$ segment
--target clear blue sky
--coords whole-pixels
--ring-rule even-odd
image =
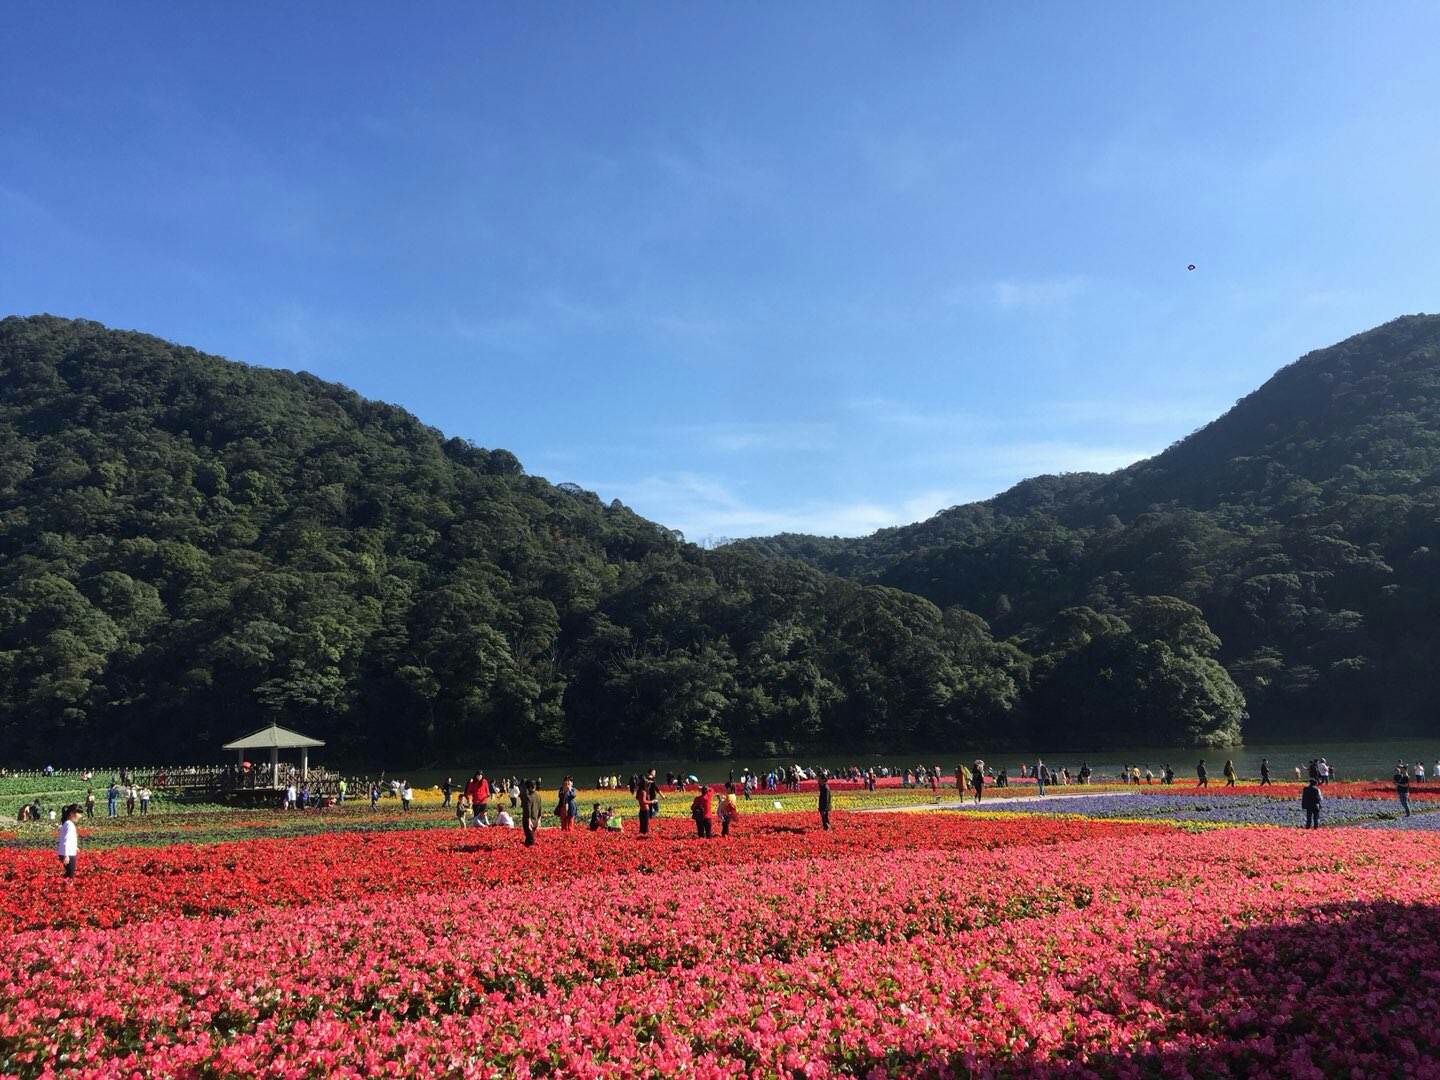
[[[254,363],[308,370],[408,408],[444,431],[515,451],[529,471],[615,497],[696,539],[791,530],[858,534],[992,494],[1033,473],[1121,467],[1190,432],[1298,355],[1403,313],[1440,309],[1440,11],[1436,3],[1258,4],[565,3],[345,4],[7,4],[0,8],[0,312],[85,316]]]

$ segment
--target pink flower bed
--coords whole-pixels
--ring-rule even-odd
[[[286,907],[265,903],[270,884],[242,914],[109,920],[120,925],[19,930],[0,937],[0,1071],[29,1076],[759,1076],[1440,1076],[1440,858],[1427,837],[1337,829],[1316,832],[1236,829],[1193,834],[1099,823],[1005,821],[842,815],[845,833],[754,832],[747,844],[682,841],[677,833],[650,845],[657,862],[627,856],[623,837],[548,834],[536,850],[491,844],[424,848],[422,857],[444,869],[412,889],[399,874],[342,898]],[[398,854],[350,835],[329,837],[334,865]],[[295,888],[323,867],[299,841],[256,841],[296,850]],[[189,852],[218,881],[236,845],[216,845]],[[423,846],[433,834],[385,834]],[[29,881],[53,901],[61,884]]]

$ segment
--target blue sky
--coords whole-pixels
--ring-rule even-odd
[[[1201,426],[1294,357],[1403,313],[1440,309],[1440,5],[1416,4],[390,4],[9,4],[0,9],[0,313],[83,315],[254,363],[304,369],[406,407],[443,431],[514,451],[532,473],[581,484],[700,539],[792,530],[856,535],[990,495],[1034,473],[1119,468]]]

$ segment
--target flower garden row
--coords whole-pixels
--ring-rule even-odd
[[[7,906],[10,931],[0,937],[0,1071],[29,1076],[734,1076],[993,1076],[1440,1075],[1440,913],[1440,853],[1425,835],[1348,830],[1229,829],[1187,833],[1161,825],[1046,818],[836,814],[836,830],[819,834],[808,819],[773,814],[727,842],[681,841],[681,822],[663,821],[660,841],[580,832],[524,849],[513,834],[387,833],[95,854],[71,893],[29,852],[0,852],[10,895],[34,891],[60,920]]]

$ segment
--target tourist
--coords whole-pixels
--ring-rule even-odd
[[[401,781],[400,792],[400,797],[402,804],[402,812],[408,812],[411,808],[413,797],[413,789],[408,781]]]
[[[556,812],[562,831],[570,831],[576,814],[576,790],[572,778],[567,776],[562,782],[557,794],[558,798]]]
[[[152,794],[149,788],[142,786],[138,792],[140,811],[140,815],[148,815],[148,812]]]
[[[456,799],[455,806],[455,813],[459,826],[464,830],[467,826],[466,817],[471,805],[468,797],[463,793]]]
[[[1208,772],[1204,760],[1200,760],[1197,766],[1196,774],[1197,776],[1197,787],[1208,787]]]
[[[465,786],[465,793],[475,813],[485,817],[488,813],[488,803],[492,793],[490,785],[483,772],[477,770]]]
[[[87,788],[85,803],[85,815],[88,819],[94,817],[96,798],[92,788]]]
[[[713,837],[713,827],[712,804],[708,785],[701,785],[698,793],[692,803],[691,813],[697,829],[697,834],[699,838],[707,839]]]
[[[829,785],[828,778],[823,772],[819,780],[817,806],[822,827],[826,831],[830,831],[830,814],[832,803],[831,791]]]
[[[589,820],[588,828],[590,832],[598,831],[602,828],[605,820],[601,810],[601,804],[595,801]]]
[[[623,822],[621,817],[616,813],[612,807],[607,807],[605,813],[605,829],[609,832],[619,832],[623,831]]]
[[[1223,773],[1226,782],[1225,787],[1232,788],[1236,786],[1237,774],[1232,760],[1227,758],[1223,769]]]
[[[1270,770],[1268,758],[1262,758],[1260,765],[1260,786],[1271,786],[1271,781]]]
[[[1042,761],[1037,761],[1035,768],[1035,777],[1037,785],[1037,791],[1040,796],[1045,795],[1045,784],[1048,773]]]
[[[1138,765],[1132,765],[1130,772],[1130,783],[1138,787],[1141,781],[1141,775]]]
[[[1425,768],[1422,761],[1418,760],[1414,766],[1414,782],[1418,785],[1423,784],[1425,777]]]
[[[342,777],[338,783],[338,804],[343,805],[345,801],[348,790],[348,786],[346,780]]]
[[[1403,808],[1406,817],[1412,816],[1409,804],[1409,794],[1410,782],[1404,762],[1398,762],[1393,779],[1399,804]]]
[[[454,783],[452,778],[447,776],[441,785],[442,795],[442,808],[447,807],[450,805]]]
[[[509,799],[511,808],[513,809],[519,806],[521,801],[522,791],[518,779],[512,779],[506,793]]]
[[[138,793],[137,787],[132,783],[126,788],[126,802],[127,816],[134,815],[136,808]]]
[[[979,805],[982,799],[985,780],[983,760],[977,759],[973,764],[970,774],[970,784],[973,791],[975,805]]]
[[[722,825],[722,837],[728,837],[733,823],[738,820],[739,814],[737,796],[733,780],[726,783],[725,792],[721,799],[720,810]]]
[[[1162,783],[1166,785],[1173,785],[1175,776],[1173,768],[1169,764],[1163,765],[1162,776]]]
[[[499,827],[510,828],[514,828],[514,821],[507,808],[503,806],[498,811],[495,824]],[[483,821],[483,816],[477,820]]]
[[[107,791],[107,817],[114,818],[118,816],[118,803],[120,795],[120,791],[116,782],[113,779]]]
[[[1325,758],[1321,757],[1317,764],[1317,771],[1319,782],[1322,786],[1330,781],[1331,770],[1329,765]]]
[[[1323,803],[1323,796],[1321,792],[1318,778],[1312,778],[1302,793],[1301,800],[1301,806],[1305,813],[1305,829],[1319,828],[1321,807]]]
[[[298,803],[298,793],[295,785],[292,780],[287,786],[284,793],[284,808],[288,810],[294,810]]]
[[[535,844],[543,810],[542,802],[534,780],[527,780],[525,784],[524,805],[522,809],[522,817],[525,846],[531,846]]]
[[[61,862],[64,878],[71,879],[75,878],[78,854],[78,827],[76,823],[80,813],[80,807],[73,803],[66,806],[62,812],[62,820],[57,841],[57,854]]]
[[[381,793],[378,783],[372,783],[369,794],[370,808],[372,812],[376,811]]]
[[[637,784],[635,795],[638,806],[639,833],[643,836],[648,835],[650,819],[653,811],[653,803],[651,793],[651,785],[645,782],[641,782]]]

